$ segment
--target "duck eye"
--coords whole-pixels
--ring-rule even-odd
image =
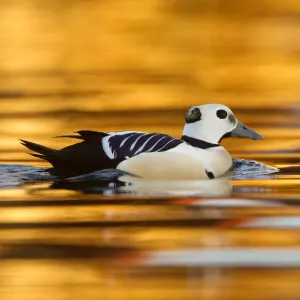
[[[218,110],[217,113],[217,117],[221,119],[226,119],[228,115],[226,111],[224,110]]]

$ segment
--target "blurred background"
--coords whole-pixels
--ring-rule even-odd
[[[262,128],[263,133],[271,139],[272,135],[263,123],[275,120],[281,124],[282,117],[292,116],[299,104],[300,60],[300,2],[296,0],[257,0],[77,0],[63,1],[57,0],[1,0],[0,5],[0,89],[1,161],[7,162],[34,159],[28,157],[18,143],[17,138],[31,139],[55,147],[64,146],[66,141],[54,140],[50,137],[82,129],[107,130],[134,129],[165,132],[180,137],[185,111],[191,105],[206,103],[222,103],[229,106],[241,117],[241,112],[248,112],[247,124],[257,122]],[[278,131],[284,136],[295,137],[293,131],[288,132],[282,126],[272,133],[278,138]],[[271,148],[279,148],[266,143]]]
[[[219,300],[246,299],[299,299],[300,257],[299,145],[300,133],[300,0],[0,0],[0,266],[0,300],[71,299],[170,299],[174,300],[197,299]],[[131,194],[115,195],[113,189],[107,189],[105,194],[89,194],[87,190],[55,186],[51,181],[28,183],[29,165],[41,166],[48,165],[27,154],[27,150],[19,144],[18,137],[58,149],[75,141],[51,138],[83,129],[103,131],[134,130],[166,133],[180,138],[187,107],[207,103],[221,103],[229,106],[241,121],[266,136],[264,141],[230,139],[222,142],[234,157],[252,159],[278,167],[293,166],[293,173],[257,177],[253,180],[231,180],[196,183],[202,193],[198,198],[187,187],[169,190],[167,194]],[[205,199],[201,185],[206,193],[219,192],[221,199]]]

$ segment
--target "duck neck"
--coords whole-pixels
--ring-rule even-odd
[[[219,138],[215,137],[210,130],[205,130],[205,128],[201,128],[200,126],[194,126],[194,124],[186,124],[183,131],[182,137],[181,139],[191,145],[199,148],[206,149],[220,146],[219,143]]]
[[[203,149],[207,149],[215,147],[219,147],[220,146],[219,144],[215,144],[201,140],[184,135],[181,137],[181,141],[182,140],[194,147],[200,148]]]

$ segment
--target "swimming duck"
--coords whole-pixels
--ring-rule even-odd
[[[21,140],[22,145],[37,153],[29,153],[34,156],[46,160],[54,167],[48,170],[52,174],[65,177],[83,174],[98,170],[116,168],[138,176],[149,179],[211,179],[220,177],[232,168],[233,164],[231,155],[219,144],[223,139],[228,137],[249,138],[255,140],[263,140],[262,136],[253,130],[247,127],[237,120],[233,113],[228,107],[218,104],[206,104],[208,105],[193,106],[188,109],[185,119],[185,124],[181,139],[177,139],[165,134],[134,131],[106,132],[98,132],[87,130],[78,131],[76,135],[65,135],[60,137],[78,139],[82,141],[59,150],[55,150],[29,141]]]

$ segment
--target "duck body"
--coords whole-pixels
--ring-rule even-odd
[[[222,139],[229,136],[244,137],[255,139],[263,139],[260,135],[236,120],[232,112],[224,105],[203,105],[190,108],[186,116],[186,122],[181,139],[177,139],[165,134],[134,131],[107,132],[99,132],[86,130],[78,131],[76,135],[58,136],[60,137],[78,139],[82,141],[59,150],[55,150],[29,141],[21,140],[22,145],[37,153],[30,153],[34,156],[45,160],[51,163],[54,168],[48,169],[51,174],[63,177],[75,176],[104,169],[118,169],[146,179],[213,179],[222,176],[231,169],[233,164],[231,155],[220,145]]]
[[[115,168],[135,175],[149,179],[211,179],[223,175],[232,165],[232,159],[230,155],[223,147],[214,145],[206,149],[194,147],[183,140],[173,138],[170,136],[162,134],[130,131],[108,133],[91,131],[79,131],[78,135],[64,136],[63,137],[82,139],[83,141],[66,147],[60,150],[55,150],[30,142],[22,140],[22,144],[31,150],[40,153],[32,155],[48,161],[53,165],[53,168],[49,169],[50,173],[59,176],[74,176],[92,172],[101,169],[111,169]]]
[[[213,179],[223,175],[232,168],[233,163],[230,155],[222,146],[205,149],[197,148],[185,143],[179,145],[176,147],[165,152],[151,153],[143,153],[140,155],[135,156],[130,159],[122,161],[117,167],[119,169],[134,174],[138,174],[138,176],[149,179]]]

